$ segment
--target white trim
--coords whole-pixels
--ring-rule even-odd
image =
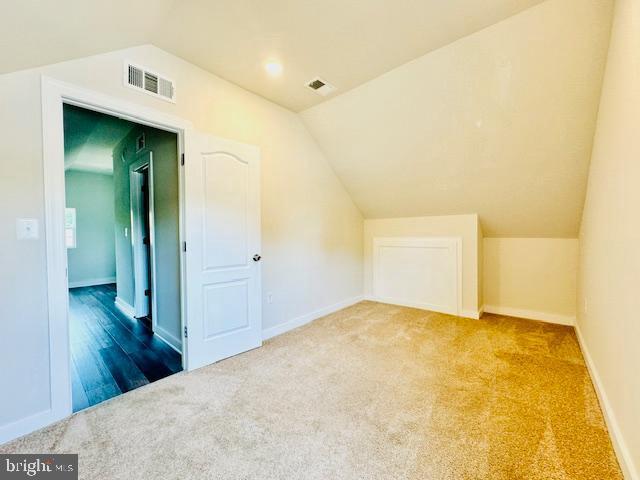
[[[112,284],[116,283],[116,277],[114,276],[112,277],[108,277],[89,279],[72,282],[69,281],[68,288],[75,288],[93,286]]]
[[[155,234],[155,221],[153,152],[147,150],[134,162],[129,166],[128,173],[130,189],[131,243],[134,269],[134,308],[137,318],[145,316],[149,313],[147,309],[147,300],[144,289],[140,287],[146,283],[147,269],[150,270],[150,283],[148,287],[151,291],[151,307],[152,331],[156,331],[157,314],[156,291],[156,266],[155,261],[156,257],[155,250],[156,243]],[[142,240],[144,235],[141,229],[141,215],[148,213],[141,210],[143,202],[140,187],[141,187],[142,175],[138,172],[145,167],[148,167],[148,201],[149,243],[149,255],[147,259],[147,265],[144,265],[145,247]]]
[[[463,309],[459,317],[473,319],[480,319],[484,311],[484,305],[479,311],[467,310]],[[388,303],[380,300],[376,298],[372,295],[365,295],[364,300],[376,302],[381,303]],[[431,310],[418,306],[411,305],[408,304],[399,306],[406,306],[412,308],[417,308],[425,310],[432,311],[439,313],[447,313],[445,312],[438,312],[435,310]],[[394,305],[398,305],[400,304],[394,303],[390,303]]]
[[[28,434],[43,427],[59,420],[55,415],[53,409],[49,409],[26,417],[0,427],[0,444],[1,444]]]
[[[42,144],[47,280],[47,303],[49,334],[50,409],[23,419],[16,419],[15,423],[22,426],[12,430],[11,424],[0,427],[0,432],[19,432],[23,434],[67,417],[72,414],[68,309],[67,266],[66,246],[64,240],[64,212],[65,206],[63,104],[70,104],[119,117],[137,123],[174,132],[178,135],[178,165],[180,155],[184,150],[184,138],[193,128],[191,122],[156,110],[59,81],[42,75],[41,80],[42,121]],[[185,239],[184,214],[184,171],[179,167],[180,220],[179,229],[181,242]],[[181,303],[182,317],[181,332],[186,322],[186,309],[184,256],[180,255],[181,279]],[[183,357],[183,366],[188,370],[188,354]],[[10,440],[10,436],[3,436],[2,440]]]
[[[569,326],[575,326],[575,316],[564,315],[560,314],[522,309],[501,306],[485,305],[484,310],[485,313],[489,313],[514,317],[528,319],[537,320],[545,322]]]
[[[124,314],[129,317],[134,318],[135,318],[135,311],[134,307],[120,297],[116,296],[115,299],[115,306]]]
[[[311,312],[274,326],[262,330],[262,335],[263,341],[282,334],[311,322],[317,319],[356,304],[364,300],[364,295],[359,295]]]
[[[478,310],[478,311],[463,309],[460,314],[459,316],[464,318],[475,319],[480,319],[482,315],[483,311],[482,309]]]
[[[595,388],[610,436],[616,454],[625,479],[630,480],[640,480],[640,474],[634,464],[632,456],[623,436],[611,404],[605,391],[603,383],[594,363],[579,325],[578,322],[575,326],[576,335]]]
[[[177,352],[181,354],[181,344],[180,340],[168,331],[159,325],[156,324],[153,332],[155,336],[156,336],[170,347]]]

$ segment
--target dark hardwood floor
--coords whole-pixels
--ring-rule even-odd
[[[116,292],[115,284],[69,289],[69,309],[72,362],[72,391],[74,412],[96,404],[120,394],[165,377],[182,370],[180,354],[153,335],[151,329],[142,321],[130,318],[119,310],[114,303]]]

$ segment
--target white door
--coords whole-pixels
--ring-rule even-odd
[[[374,297],[381,302],[401,305],[457,315],[461,312],[461,242],[460,238],[426,237],[420,238],[399,237],[395,238],[374,238],[373,283]]]
[[[260,265],[260,191],[259,150],[255,147],[195,132],[187,132],[185,138],[185,208],[187,331],[186,345],[187,367],[191,370],[246,351],[262,345]]]

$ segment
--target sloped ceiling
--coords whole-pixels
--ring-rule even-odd
[[[550,0],[499,23],[414,60],[363,85],[303,112],[302,117],[366,218],[478,213],[486,236],[540,236],[575,237],[578,232],[585,193],[592,142],[609,37],[612,0]]]
[[[415,58],[508,17],[538,3],[542,0],[233,0],[111,0],[102,2],[87,0],[20,0],[4,5],[0,17],[0,73],[3,73],[142,44],[152,43],[209,71],[292,110],[298,111],[326,100],[305,87],[306,82],[319,75],[335,85],[341,93]],[[278,78],[269,78],[262,66],[269,59],[279,60],[284,65],[284,74]]]
[[[175,4],[170,16],[172,24],[183,28],[169,28],[166,24],[153,38],[154,44],[247,89],[295,111],[320,103],[324,98],[306,88],[304,84],[318,75],[338,88],[337,93],[344,92],[404,63],[528,8],[542,0],[309,0],[183,0]],[[284,65],[284,74],[278,79],[267,78],[263,66],[266,59],[277,59]]]
[[[3,1],[0,16],[0,74],[111,51],[133,46],[149,43],[153,33],[165,20],[175,0],[110,0],[106,1],[88,0],[18,0],[16,1]]]
[[[64,105],[64,132],[65,170],[80,170],[101,173],[113,173],[113,150],[128,134],[135,127],[134,123],[112,116],[69,105]]]
[[[368,218],[478,213],[488,236],[576,236],[582,211],[591,146],[608,43],[613,0],[324,0],[149,0],[96,2],[83,0],[24,0],[7,5],[0,17],[0,73],[56,62],[149,42],[294,111],[304,109],[302,117],[361,211]],[[340,89],[327,100],[305,89],[303,83],[318,74]],[[278,79],[269,78],[261,67],[268,58],[282,61],[285,73]]]

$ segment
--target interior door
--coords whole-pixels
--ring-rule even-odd
[[[262,345],[260,265],[260,189],[259,151],[256,147],[195,132],[187,132],[185,138],[185,227],[186,249],[185,255],[187,312],[186,326],[187,368],[191,370],[257,347]]]

